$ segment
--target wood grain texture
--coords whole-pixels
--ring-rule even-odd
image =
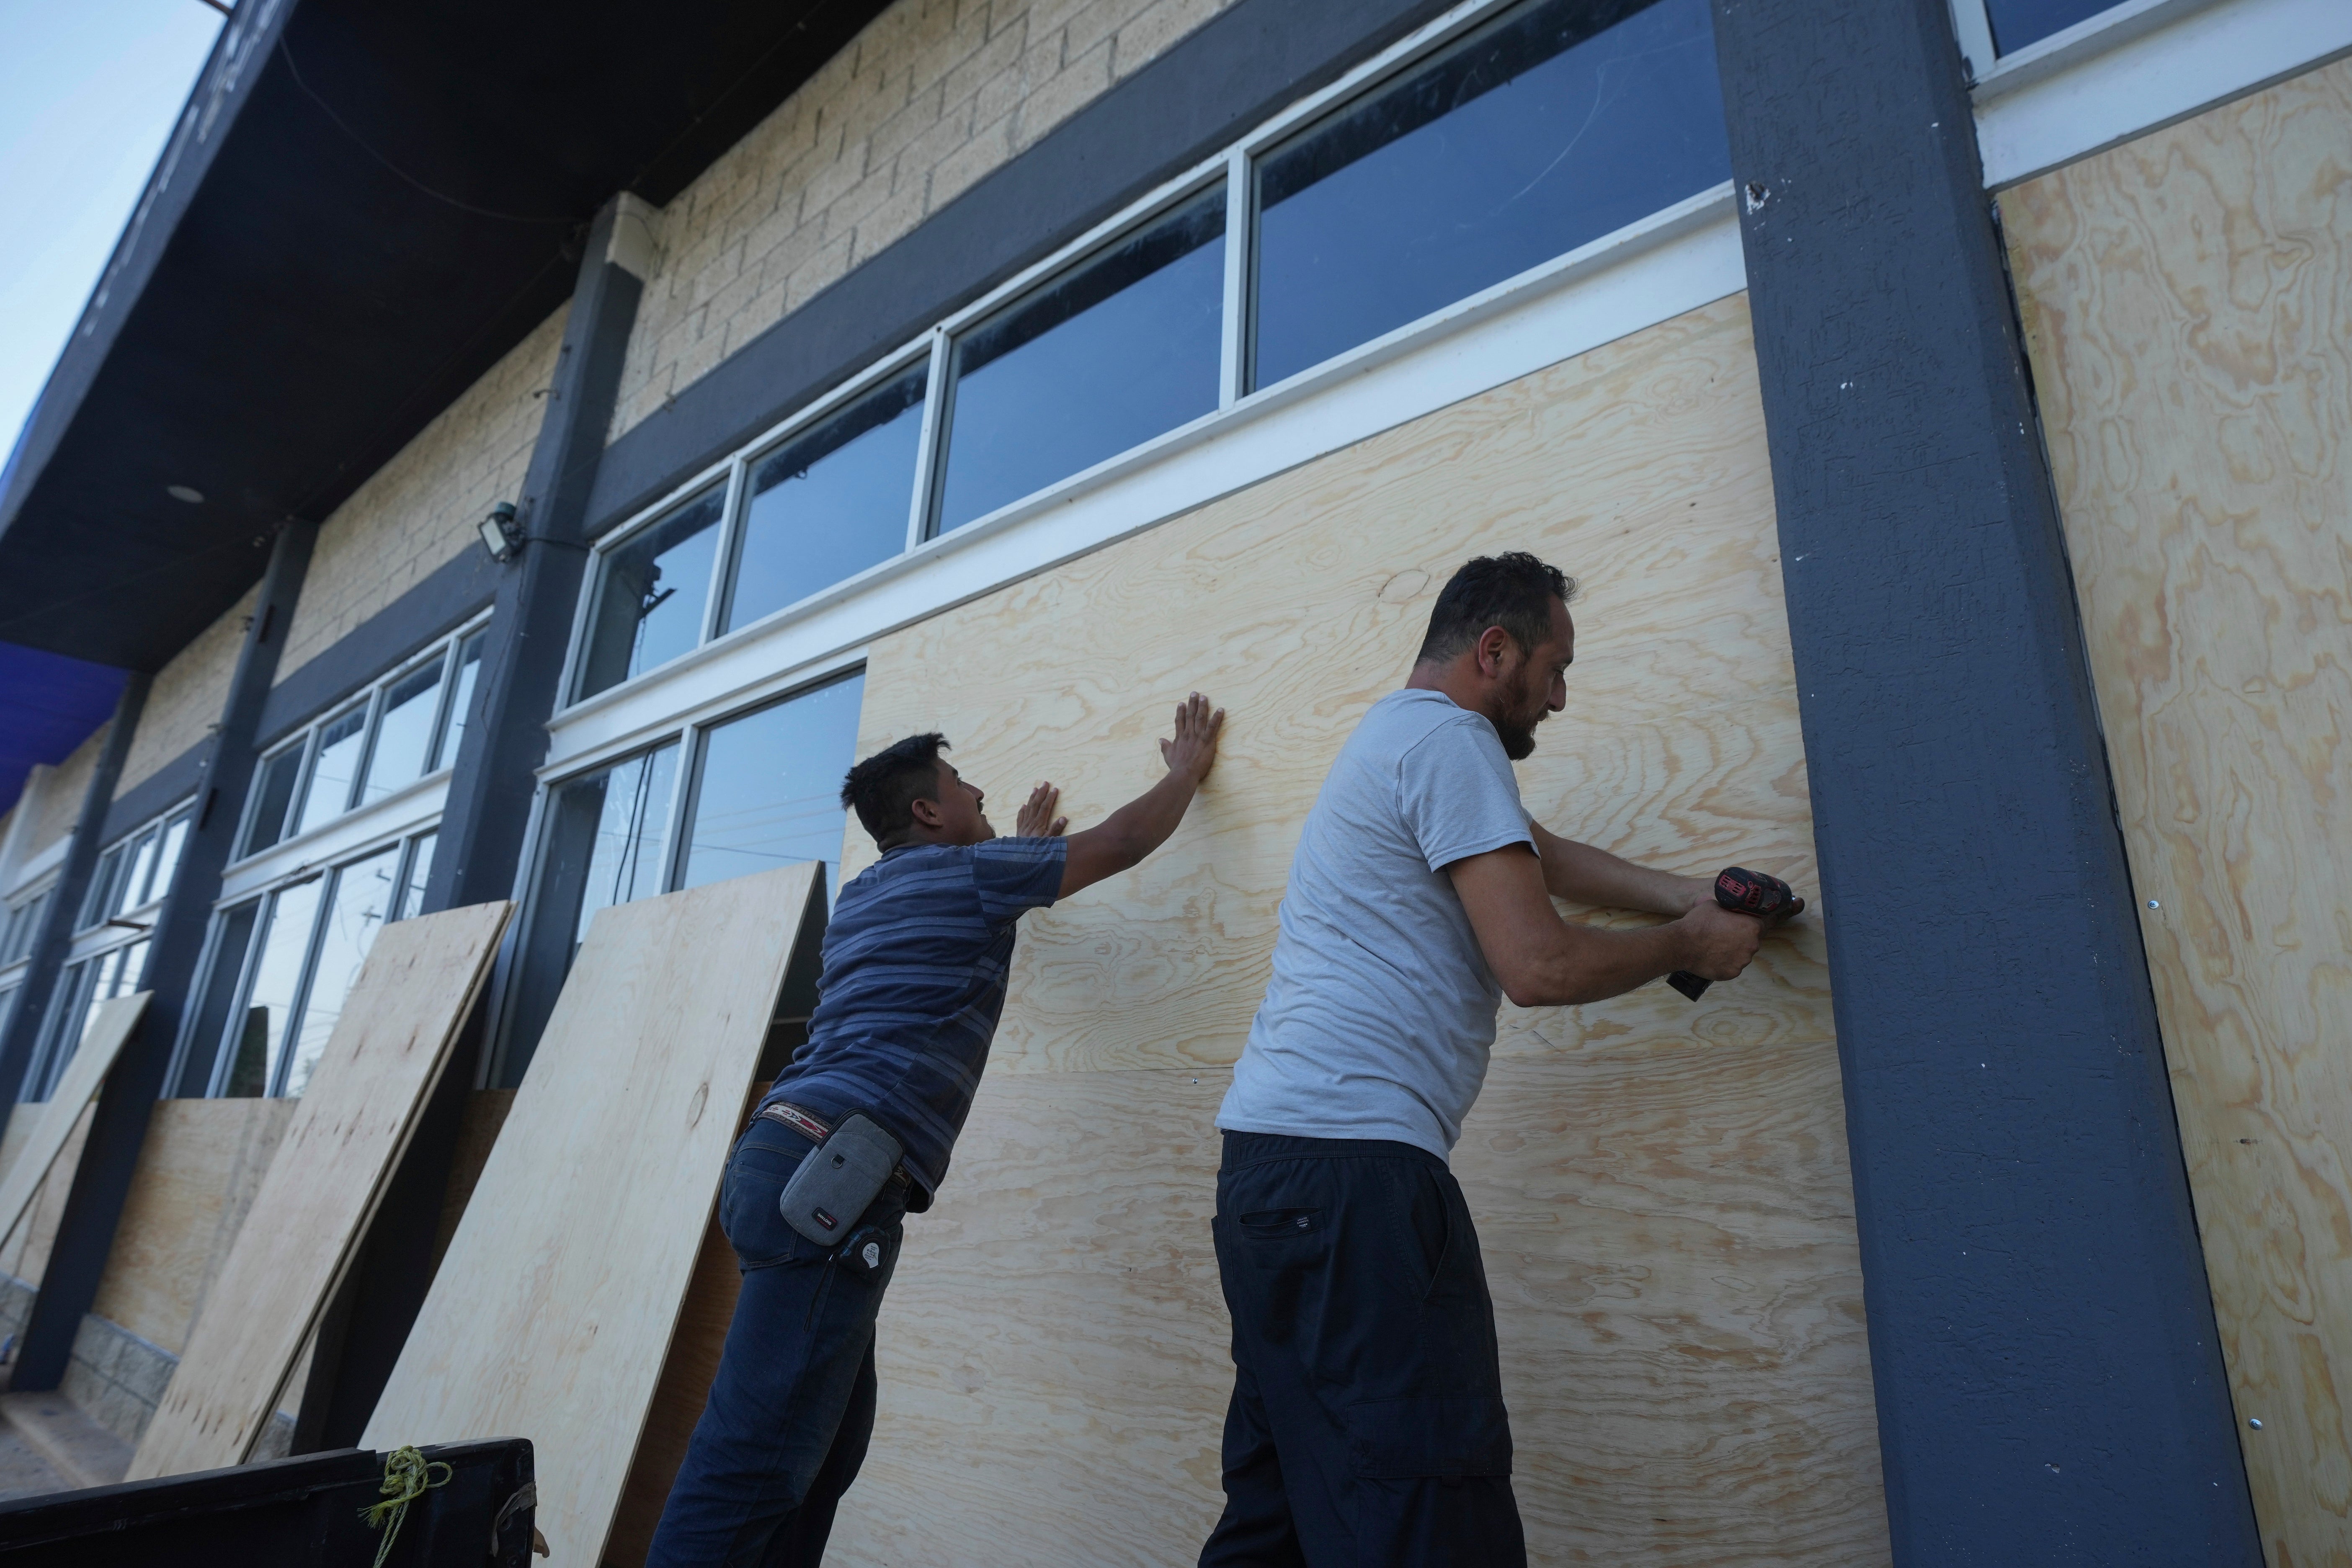
[[[0,1245],[0,1268],[19,1279],[36,1284],[42,1279],[96,1108],[86,1106],[24,1215]],[[13,1109],[5,1143],[0,1143],[0,1162],[13,1160],[33,1135],[47,1110],[44,1103],[22,1103]]]
[[[389,924],[378,934],[278,1148],[131,1466],[130,1480],[245,1463],[268,1426],[304,1347],[351,1259],[485,980],[513,906],[499,900]]]
[[[117,1057],[144,1015],[152,993],[142,992],[102,1003],[50,1096],[37,1122],[29,1128],[22,1149],[0,1176],[0,1234],[13,1230],[25,1216],[38,1189],[98,1092]]]
[[[177,1355],[184,1352],[206,1296],[226,1265],[298,1104],[281,1098],[161,1100],[152,1115],[91,1310]]]
[[[669,1492],[714,1380],[740,1289],[740,1278],[733,1252],[720,1227],[714,1207],[692,1270],[604,1553],[604,1568],[642,1568]],[[751,1084],[736,1123],[735,1138],[750,1124],[751,1110],[771,1086],[766,1079]]]
[[[1216,1509],[1216,1446],[1231,1371],[1206,1225],[1216,1152],[1213,1119],[1263,990],[1293,845],[1331,759],[1367,706],[1404,679],[1438,587],[1470,554],[1531,548],[1583,580],[1569,704],[1519,772],[1527,805],[1558,831],[1691,873],[1738,860],[1811,884],[1814,850],[1746,301],[1735,297],[1423,418],[886,638],[870,651],[860,752],[937,727],[1006,819],[1031,781],[1052,776],[1081,826],[1149,784],[1172,704],[1197,687],[1232,711],[1220,765],[1176,838],[1145,867],[1026,921],[990,1074],[936,1212],[917,1218],[883,1320],[883,1419],[835,1549],[845,1563],[1171,1563],[1194,1552]],[[1459,1159],[1486,1234],[1515,1410],[1521,1498],[1536,1561],[1732,1564],[1885,1562],[1887,1549],[1822,927],[1812,920],[1770,940],[1756,969],[1694,1006],[1662,985],[1582,1009],[1506,1010],[1493,1072]],[[845,869],[874,858],[852,825]]]
[[[611,908],[597,914],[390,1381],[361,1441],[369,1447],[520,1435],[535,1443],[540,1528],[553,1550],[552,1568],[597,1568],[714,1205],[726,1154],[813,884],[814,868],[798,866]]]
[[[2108,746],[2233,1398],[2250,1478],[2271,1561],[2279,1568],[2352,1564],[2352,62],[2337,62],[2020,187],[2000,198]]]

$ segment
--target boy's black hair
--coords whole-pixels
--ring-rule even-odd
[[[1549,603],[1554,598],[1571,603],[1578,589],[1574,579],[1527,552],[1509,552],[1497,556],[1474,558],[1459,568],[1438,595],[1417,661],[1444,662],[1469,647],[1487,626],[1501,626],[1518,643],[1523,652],[1530,651],[1550,635]]]
[[[856,813],[862,826],[879,843],[912,826],[911,804],[918,799],[938,798],[940,753],[950,747],[942,734],[935,731],[908,736],[858,762],[846,774],[841,792],[842,804]]]

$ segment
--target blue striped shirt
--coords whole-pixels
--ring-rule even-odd
[[[1067,855],[1065,839],[1002,837],[974,846],[912,846],[892,850],[843,887],[823,943],[818,1005],[809,1022],[810,1037],[762,1103],[787,1100],[831,1121],[860,1110],[898,1138],[909,1174],[927,1193],[935,1192],[974,1096],[1001,1015],[1018,919],[1024,911],[1055,902]]]

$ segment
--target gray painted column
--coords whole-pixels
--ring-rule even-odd
[[[1913,1565],[2261,1563],[2063,540],[1946,0],[1716,0],[1717,40],[1742,226],[1818,843],[1894,1561]]]
[[[94,866],[103,846],[104,825],[152,679],[150,674],[132,674],[121,692],[80,808],[55,889],[43,910],[26,973],[0,1038],[0,1078],[12,1105],[22,1099],[27,1068],[55,993]]]
[[[611,422],[623,362],[652,256],[645,206],[625,194],[607,204],[592,226],[541,426],[518,509],[527,542],[509,562],[500,581],[472,714],[455,764],[424,908],[430,911],[509,897],[515,890],[536,777],[550,742],[544,725],[558,703],[558,686],[586,560],[584,512]]]
[[[11,1383],[16,1390],[54,1389],[64,1374],[77,1331],[93,1300],[107,1261],[152,1107],[164,1080],[254,765],[256,732],[315,542],[317,524],[289,521],[277,536],[199,787],[197,812],[153,931],[142,984],[154,994],[140,1032],[123,1050],[98,1102]]]
[[[651,260],[648,208],[625,194],[606,204],[590,230],[545,414],[517,510],[527,541],[501,574],[475,700],[452,774],[423,908],[429,912],[515,896],[531,806],[586,559],[584,511],[611,421],[623,361]],[[466,1100],[475,1081],[485,1030],[478,1016],[418,1125],[344,1289],[330,1309],[297,1424],[296,1452],[355,1443],[388,1377],[430,1283],[433,1245]]]

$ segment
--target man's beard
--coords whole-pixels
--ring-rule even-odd
[[[1536,749],[1535,727],[1549,714],[1546,708],[1538,705],[1531,717],[1523,721],[1517,716],[1496,722],[1496,731],[1507,758],[1514,763],[1526,760]]]

